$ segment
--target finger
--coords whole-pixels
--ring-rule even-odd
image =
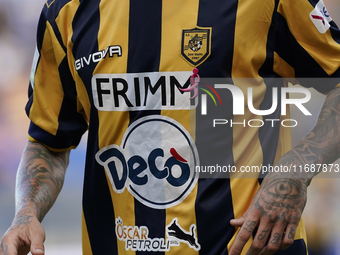
[[[263,223],[263,221],[261,221],[260,225],[249,249],[246,254],[247,255],[256,255],[260,253],[264,248],[266,245],[268,239],[269,239],[271,232],[272,226],[273,224],[268,221],[268,223]]]
[[[246,216],[242,216],[239,218],[230,220],[230,224],[235,227],[241,227],[244,223],[246,218],[244,217]]]
[[[282,250],[286,249],[293,244],[295,238],[296,228],[297,228],[296,224],[288,224],[286,230],[285,234],[280,247],[280,250]]]
[[[271,235],[269,239],[267,244],[263,250],[260,254],[263,255],[271,255],[278,251],[281,245],[283,237],[284,230],[286,225],[276,223],[276,224],[272,230]]]
[[[14,239],[10,237],[11,236],[7,234],[7,231],[6,233],[1,241],[0,254],[1,255],[18,255],[18,249],[19,243],[18,245],[18,240],[14,238]]]
[[[44,255],[45,254],[44,251],[44,247],[42,248],[31,248],[31,251],[32,255]]]
[[[243,248],[249,239],[258,223],[258,221],[254,219],[250,220],[247,219],[242,226],[236,238],[234,243],[231,248],[230,253],[230,255],[238,255],[242,253]]]
[[[33,255],[42,255],[46,254],[44,252],[44,246],[43,242],[42,242],[39,240],[40,241],[36,241],[32,242],[31,247],[30,245],[30,250],[32,254]]]
[[[3,255],[4,253],[3,249],[2,245],[3,247],[2,243],[0,246],[0,255]]]
[[[18,255],[17,247],[13,244],[4,244],[3,243],[2,248],[3,253],[0,253],[2,255],[2,254],[5,255]]]
[[[33,255],[43,255],[45,248],[44,250],[45,233],[43,229],[39,229],[35,231],[31,237],[31,241],[30,250]]]

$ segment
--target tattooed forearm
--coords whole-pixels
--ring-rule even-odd
[[[313,177],[312,171],[303,173],[297,172],[283,172],[270,171],[263,180],[256,194],[248,208],[241,218],[231,221],[233,226],[237,226],[242,222],[242,227],[231,250],[232,254],[239,254],[256,227],[261,231],[257,233],[247,254],[259,254],[258,250],[264,246],[262,245],[267,245],[268,249],[267,253],[276,251],[279,247],[286,248],[290,245],[294,239],[296,230],[306,203],[307,191],[307,187]],[[288,152],[276,162],[280,169],[286,165],[288,170],[293,166],[301,166],[311,164],[325,164],[330,163],[340,157],[340,87],[330,92],[323,107],[317,123],[313,130],[294,148]],[[284,234],[286,238],[282,238]]]
[[[62,187],[66,168],[68,164],[68,160],[69,152],[62,152],[58,153],[52,152],[47,149],[41,144],[29,142],[25,149],[17,175],[17,179],[16,198],[17,202],[16,206],[17,212],[28,206],[33,206],[33,208],[37,213],[40,220],[44,217],[53,204]]]
[[[324,103],[317,122],[315,126],[307,136],[294,148],[280,160],[279,164],[296,163],[297,165],[314,163],[323,164],[332,163],[340,157],[340,88],[336,88],[329,93]],[[317,173],[310,173],[305,177],[312,178]]]

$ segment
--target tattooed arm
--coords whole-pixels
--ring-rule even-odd
[[[39,255],[44,254],[44,248],[43,244],[45,237],[44,231],[40,223],[55,201],[63,185],[65,173],[68,164],[69,156],[69,151],[61,152],[52,152],[42,145],[38,143],[28,142],[23,154],[17,173],[16,194],[16,211],[15,216],[10,228],[7,231],[1,241],[0,255],[17,255],[27,254],[30,250],[33,255]]]
[[[247,252],[246,255],[259,254],[272,254],[279,249],[286,249],[293,243],[296,230],[306,203],[307,195],[307,188],[313,177],[318,173],[305,172],[301,173],[269,173],[264,179],[249,208],[241,218],[231,220],[231,224],[236,227],[241,227],[234,244],[230,251],[230,255],[239,255],[257,226],[257,230],[250,248]],[[331,163],[340,157],[340,88],[335,88],[328,94],[320,114],[316,125],[310,133],[295,147],[284,155],[277,163],[278,166],[287,166],[294,165],[298,166],[308,164],[326,164]]]

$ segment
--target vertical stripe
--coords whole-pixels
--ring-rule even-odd
[[[197,20],[199,1],[197,0],[175,0],[173,1],[163,1],[162,26],[161,58],[160,65],[160,71],[191,71],[194,67],[189,64],[181,55],[182,33],[183,29],[191,29],[197,27]],[[191,111],[182,111],[179,115],[177,111],[169,110],[163,110],[162,114],[174,119],[180,123],[190,132],[190,130],[194,130],[195,122],[190,122],[190,115]]]
[[[102,73],[106,74],[115,73],[127,73],[128,50],[129,30],[129,16],[130,6],[129,1],[101,1],[100,6],[100,25],[98,35],[98,50],[106,50],[109,45],[120,46],[122,50],[122,55],[120,56],[106,57],[99,62],[95,70],[95,74]],[[116,112],[98,111],[99,122],[100,124],[98,133],[100,138],[99,143],[99,148],[100,148],[113,144],[119,144],[129,124],[129,112]],[[119,216],[123,222],[123,225],[128,226],[135,226],[135,221],[134,212],[135,212],[133,196],[125,188],[124,192],[119,194],[114,191],[110,183],[109,179],[107,179],[114,209],[114,222]],[[118,252],[120,254],[136,254],[131,249],[127,251],[125,249],[125,242],[117,240]]]
[[[82,80],[76,71],[75,64],[75,59],[72,53],[73,43],[71,39],[73,32],[72,24],[72,20],[76,12],[79,5],[79,1],[70,1],[60,12],[58,16],[55,21],[58,27],[62,28],[61,33],[62,41],[66,47],[66,51],[68,55],[69,68],[76,85],[77,95],[77,101],[78,99],[77,106],[78,112],[84,113],[88,121],[90,114],[90,110],[91,106],[87,91]]]
[[[84,187],[83,196],[83,202],[84,216],[87,228],[93,255],[117,253],[117,241],[115,237],[115,214],[112,203],[110,190],[104,169],[94,160],[91,161],[87,160],[85,167]],[[99,141],[98,140],[98,117],[96,109],[92,108],[91,115],[91,120],[95,122],[90,123],[90,129],[88,137],[88,148],[86,158],[93,158],[99,149],[98,148]]]
[[[162,30],[161,54],[160,71],[188,71],[193,69],[194,67],[189,64],[181,55],[182,31],[184,29],[191,29],[197,27],[197,20],[198,4],[199,0],[181,0],[165,1],[163,0]]]
[[[262,102],[260,105],[260,109],[269,109],[272,104],[272,88],[277,88],[277,108],[273,113],[269,115],[263,116],[264,122],[265,120],[265,125],[260,128],[259,133],[259,137],[263,154],[263,166],[273,166],[277,152],[278,144],[279,142],[280,130],[284,130],[280,133],[287,133],[284,131],[291,128],[287,127],[281,127],[280,123],[282,118],[283,117],[288,119],[287,116],[280,116],[281,112],[281,89],[284,85],[283,79],[276,79],[278,78],[272,80],[267,78],[266,83],[267,89]],[[272,119],[281,120],[273,124],[269,121],[268,123],[266,120],[274,120]],[[289,141],[291,138],[288,140],[282,140],[281,143],[289,144]],[[264,175],[260,174],[260,183],[262,182],[262,178],[264,178]]]
[[[250,2],[246,0],[238,0],[238,7],[235,30],[235,41],[232,76],[235,78],[255,78],[260,77],[258,73],[266,58],[266,52],[267,36],[271,24],[273,9],[274,11],[275,2],[271,0],[262,1],[261,4],[262,8],[258,7],[259,3],[255,1]],[[247,51],[247,55],[243,53]]]
[[[129,49],[128,56],[127,71],[128,73],[151,72],[159,71],[160,56],[161,38],[162,7],[162,1],[157,2],[150,0],[146,1],[130,0],[130,11],[129,16],[131,17],[129,25],[129,43],[128,47]],[[149,114],[159,114],[159,111],[141,112],[135,111],[137,112],[130,112],[130,119],[132,121]]]
[[[134,226],[135,224],[135,219],[134,215],[135,209],[134,204],[134,200],[133,196],[129,193],[127,189],[125,189],[123,193],[119,194],[115,192],[110,184],[110,180],[106,174],[107,182],[108,184],[109,182],[109,188],[111,196],[114,209],[114,220],[115,224],[111,227],[115,227],[117,226],[116,221],[119,217],[123,222],[123,226]],[[117,239],[117,243],[118,254],[131,255],[135,254],[135,252],[130,249],[126,251],[125,245],[125,241],[121,241]],[[111,240],[109,241],[115,242],[116,240]],[[114,238],[114,236],[111,237]]]
[[[83,255],[92,255],[92,251],[90,242],[87,228],[84,216],[84,212],[82,210],[82,249]]]
[[[161,38],[162,8],[162,1],[154,1],[150,0],[144,1],[134,0],[130,0],[130,5],[129,42],[129,50],[127,68],[127,73],[152,72],[159,71],[160,56]],[[149,234],[148,233],[149,238],[165,238],[164,227],[165,229],[165,210],[149,208],[135,199],[135,224],[138,226],[148,226]],[[134,112],[130,112],[130,122],[134,121],[144,116],[152,114],[160,114],[160,111],[136,111]],[[155,252],[155,254],[164,254],[164,252]],[[136,251],[136,254],[142,254],[143,252]],[[148,217],[144,217],[144,215],[148,215]]]
[[[181,56],[182,30],[185,29],[191,29],[196,27],[198,7],[198,0],[174,0],[170,1],[163,1],[162,26],[162,35],[160,71],[190,71],[194,68]],[[195,201],[197,190],[197,184],[193,191],[189,194],[187,198],[179,204],[166,210],[166,220],[165,224],[168,225],[172,222],[174,218],[177,218],[177,223],[186,231],[191,231],[192,224],[196,225],[195,205]],[[192,133],[195,129],[195,121],[190,120],[191,110],[182,110],[181,112],[170,110],[162,110],[162,115],[165,115],[181,123],[191,134],[194,137]],[[177,247],[173,246],[167,254],[198,254],[194,249],[187,244],[183,243]],[[197,227],[194,230],[194,235],[197,236]]]
[[[114,212],[109,188],[104,170],[99,164],[92,160],[87,160],[85,167],[84,187],[83,200],[84,218],[87,228],[91,247],[94,255],[113,253],[117,253],[117,242],[115,238],[114,225]],[[73,44],[73,54],[76,59],[87,57],[92,53],[98,51],[98,45],[97,38],[93,39],[93,35],[98,35],[99,25],[99,6],[100,0],[83,0],[80,5],[73,21],[73,34],[72,38]],[[89,128],[87,158],[92,159],[98,149],[99,144],[98,133],[99,124],[98,113],[96,109],[92,106],[91,113],[91,122]],[[87,88],[91,102],[92,100],[91,80],[96,64],[92,62],[86,67],[77,71],[84,82],[85,87]]]
[[[233,178],[232,180],[231,178],[230,186],[232,191],[233,199],[238,199],[237,201],[233,200],[234,202],[233,206],[235,214],[235,218],[239,218],[243,213],[249,206],[251,202],[251,199],[246,199],[249,197],[254,197],[259,187],[259,184],[256,178],[247,179],[243,178]],[[251,244],[253,240],[252,237],[251,237],[246,244],[244,249],[244,253],[241,254],[244,254],[249,249]],[[236,232],[228,245],[228,249],[229,251],[231,247],[235,241],[238,231],[237,234]]]
[[[69,140],[72,144],[67,146],[77,146],[79,143],[83,134],[85,133],[88,127],[87,121],[84,119],[84,115],[78,112],[77,105],[78,100],[77,99],[78,97],[75,84],[70,71],[67,59],[66,58],[59,64],[59,73],[64,74],[60,76],[63,89],[65,95],[61,106],[58,118],[58,130],[56,136],[57,137],[62,140]],[[74,111],[70,111],[71,108]]]
[[[130,12],[129,16],[131,17],[129,27],[129,44],[128,67],[128,72],[130,73],[159,71],[161,36],[161,20],[162,2],[149,0],[142,1],[138,0],[130,0]]]
[[[95,73],[126,73],[127,71],[128,48],[129,32],[129,1],[100,1],[100,24],[98,36],[98,50],[105,50],[106,52],[108,46],[120,46],[122,50],[122,55],[120,56],[115,55],[110,58],[107,56],[100,61],[96,67]]]
[[[238,5],[238,11],[236,19],[234,56],[232,76],[235,78],[256,78],[260,77],[258,72],[266,59],[266,53],[267,37],[271,22],[272,14],[274,7],[274,2],[269,0],[261,3],[262,8],[258,7],[259,3],[255,1],[251,2],[244,0],[239,0]],[[233,128],[234,144],[233,148],[235,163],[238,170],[242,166],[260,166],[263,161],[263,154],[258,134],[259,128],[249,127],[246,122],[244,126],[240,125]],[[243,179],[231,178],[232,195],[235,218],[242,216],[250,202],[254,192],[258,187],[256,179]],[[266,91],[266,85],[261,78],[258,79],[234,79],[234,84],[240,88],[247,99],[247,91],[248,87],[253,87],[253,105],[256,109],[260,109],[260,105],[263,100],[263,96]],[[262,120],[262,116],[257,116],[251,113],[246,106],[244,115],[234,117],[234,122],[243,122],[244,120],[257,119]],[[246,189],[240,191],[239,182],[249,182],[248,192]],[[248,175],[239,177],[255,177],[246,173]],[[247,54],[243,54],[246,50]]]
[[[277,144],[276,154],[274,160],[274,164],[287,152],[292,148],[291,128],[280,128],[278,140],[278,146]],[[290,112],[287,108],[287,113],[285,116],[281,116],[280,120],[281,122],[284,118],[289,119],[290,119]]]
[[[227,254],[227,244],[233,235],[234,229],[229,222],[234,216],[231,194],[230,179],[216,176],[210,179],[199,178],[196,204],[196,215],[198,230],[198,240],[201,246],[200,254]],[[214,109],[214,104],[211,100],[207,100],[208,115],[202,116],[198,110],[196,117],[197,122],[196,131],[196,143],[200,156],[200,165],[203,167],[214,166],[218,165],[223,166],[233,165],[233,154],[232,150],[233,138],[230,126],[224,125],[218,125],[212,130],[212,120],[221,118],[229,120],[232,119],[232,111],[227,111],[223,114],[219,111],[209,111],[209,109]],[[227,90],[219,92],[222,102],[230,102],[232,105],[232,98],[230,93]]]
[[[233,60],[234,36],[235,32],[235,20],[237,8],[237,1],[212,0],[200,0],[198,20],[197,25],[201,27],[212,27],[211,51],[212,53],[207,60],[198,67],[201,77],[231,77],[231,75]]]
[[[229,179],[204,179],[200,178],[198,182],[198,186],[196,202],[196,217],[198,229],[198,240],[201,246],[200,254],[227,254],[227,245],[233,234],[234,229],[230,225],[229,221],[233,216],[231,193],[229,183]],[[201,77],[231,77],[235,27],[235,19],[237,8],[236,1],[226,1],[216,0],[212,1],[200,0],[199,11],[197,25],[201,27],[212,27],[212,37],[211,41],[212,53],[207,60],[198,67]],[[196,117],[196,142],[200,155],[209,155],[209,158],[205,157],[200,157],[200,165],[205,166],[233,164],[232,142],[233,143],[232,129],[226,126],[222,129],[211,132],[211,127],[212,119],[217,118],[221,118],[221,114],[216,111],[209,111],[209,109],[214,109],[213,103],[208,100],[208,114],[204,117],[198,110]],[[232,113],[230,109],[224,113],[223,118],[232,119]],[[226,102],[232,102],[231,95],[224,91],[220,94],[226,93]]]
[[[201,246],[200,254],[227,254],[227,245],[233,234],[234,230],[228,222],[233,218],[233,214],[230,196],[230,192],[229,179],[210,178],[212,179],[199,179],[196,206],[196,210],[198,241]]]
[[[258,3],[243,0],[239,0],[236,21],[234,57],[232,74],[234,78],[234,84],[240,88],[246,99],[248,94],[247,87],[253,87],[253,104],[255,109],[259,109],[259,105],[263,100],[263,96],[266,91],[266,86],[262,79],[239,79],[242,78],[256,78],[260,77],[258,73],[266,58],[266,54],[267,36],[271,22],[272,13],[274,5],[271,1],[262,2],[261,5],[265,5],[267,8],[257,8]],[[233,128],[234,144],[233,148],[235,164],[238,170],[242,166],[261,166],[263,155],[261,150],[254,148],[261,148],[258,133],[259,128],[251,127],[246,124],[238,124]],[[245,114],[240,116],[234,116],[235,123],[242,123],[246,120],[255,119],[262,121],[262,117],[253,114],[245,106]],[[239,217],[245,209],[246,202],[243,198],[243,204],[240,208],[240,199],[233,196],[233,200],[237,202],[239,208],[244,210],[234,210],[235,216]],[[241,139],[248,143],[241,142]],[[243,53],[247,50],[247,54]]]
[[[69,65],[74,64],[66,58],[63,58],[59,65],[59,72],[61,81],[65,95],[62,105],[60,109],[59,118],[60,119],[57,137],[61,138],[67,135],[75,138],[71,140],[77,140],[79,141],[73,144],[78,144],[83,134],[87,129],[87,124],[84,118],[83,112],[79,109],[83,108],[78,106],[78,95],[76,85],[72,76],[73,74]],[[64,51],[59,50],[54,54],[58,55],[67,53],[69,45],[69,39],[72,35],[72,18],[78,7],[79,2],[75,1],[72,1],[65,4],[59,11],[58,16],[52,24],[54,31],[56,31],[56,36]],[[83,126],[83,132],[80,132],[81,126]],[[73,115],[71,109],[75,109]],[[62,140],[67,140],[66,138]]]
[[[55,24],[59,29],[60,33],[60,37],[64,47],[67,47],[70,42],[69,40],[72,35],[72,20],[77,9],[79,5],[79,1],[69,1],[67,4],[63,5],[63,6],[55,20]]]
[[[278,78],[278,76],[275,70],[274,58],[277,60],[274,53],[276,24],[275,22],[271,22],[267,37],[266,55],[266,59],[260,69],[259,73],[261,77],[266,77],[265,82],[267,88],[262,101],[259,107],[262,111],[268,109],[272,106],[273,100],[273,88],[277,88],[277,108],[272,114],[263,116],[263,120],[266,124],[259,129],[259,137],[263,154],[263,166],[274,165],[275,157],[280,156],[277,153],[278,147],[282,147],[282,144],[289,144],[290,138],[286,140],[279,140],[280,134],[287,133],[279,131],[282,130],[286,131],[288,128],[280,128],[280,123],[270,124],[266,121],[275,119],[280,121],[281,103],[281,89],[284,85],[283,80]],[[276,0],[274,9],[272,15],[272,20],[275,20],[277,13],[276,11],[279,0]],[[259,179],[260,185],[265,175],[265,174],[260,174]],[[287,72],[287,67],[282,71],[278,72]],[[291,73],[295,71],[288,69]],[[281,63],[286,67],[285,63]],[[270,77],[274,79],[267,79]]]
[[[33,102],[30,110],[30,117],[33,122],[40,127],[51,134],[55,135],[58,129],[58,119],[61,105],[63,100],[64,94],[59,74],[58,73],[58,68],[65,55],[65,53],[59,44],[54,42],[58,41],[49,22],[46,22],[46,28],[41,47],[41,52],[45,52],[41,56],[37,68],[35,78],[36,89],[33,90],[33,97],[39,99],[34,101]],[[55,85],[49,88],[51,93],[47,94],[44,89],[45,80],[49,80],[50,83]],[[43,86],[40,89],[39,86]]]

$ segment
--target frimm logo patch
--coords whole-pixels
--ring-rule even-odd
[[[197,28],[182,30],[182,39],[181,54],[187,62],[196,67],[205,61],[209,56],[211,52],[211,36],[212,28],[195,27]]]

